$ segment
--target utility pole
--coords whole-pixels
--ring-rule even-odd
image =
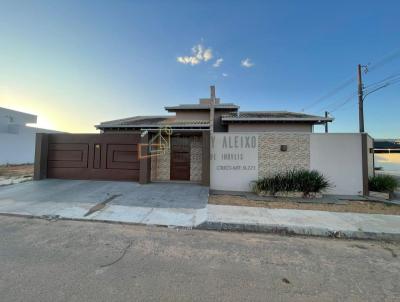
[[[362,81],[361,68],[362,68],[361,64],[358,64],[358,96],[359,114],[359,132],[362,133],[364,132],[364,122],[363,103],[363,86]]]
[[[325,125],[325,133],[328,133],[328,123],[326,120]],[[328,118],[328,111],[325,111],[325,118]]]

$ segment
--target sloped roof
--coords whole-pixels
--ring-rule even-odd
[[[114,128],[155,128],[168,126],[173,127],[190,127],[194,128],[199,127],[205,127],[209,126],[209,120],[176,120],[176,116],[136,116],[134,117],[128,118],[103,122],[96,126],[97,129]]]
[[[25,125],[28,123],[36,124],[37,122],[37,116],[32,114],[27,113],[6,108],[2,107],[0,107],[0,119],[4,119],[7,120],[7,123],[11,123],[16,124]]]
[[[284,111],[254,111],[252,112],[248,111],[246,112],[241,112],[222,115],[222,122],[228,123],[235,122],[299,122],[320,123],[329,122],[333,121],[333,118],[327,118],[320,116],[312,115],[301,113],[292,112]]]
[[[137,116],[121,119],[114,120],[103,122],[96,126],[96,127],[105,126],[109,126],[116,125],[121,126],[130,125],[151,124],[155,124],[174,116],[170,116],[164,115],[166,116]]]
[[[210,109],[210,105],[206,104],[180,104],[182,105],[174,106],[168,106],[164,107],[166,111],[186,110],[206,110]],[[240,107],[239,106],[232,103],[224,103],[220,104],[215,104],[214,107],[216,109],[232,109],[236,110]]]

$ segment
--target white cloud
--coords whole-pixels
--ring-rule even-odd
[[[213,65],[213,67],[218,67],[222,64],[223,60],[223,58],[218,58]]]
[[[177,61],[183,64],[189,64],[193,66],[194,65],[196,65],[200,63],[199,59],[195,57],[191,56],[186,56],[182,57],[177,57]]]
[[[246,68],[250,68],[254,66],[255,64],[249,59],[251,58],[247,58],[241,61],[241,66]]]
[[[228,77],[228,74],[226,73],[222,73],[223,78],[224,77]]]
[[[180,63],[184,64],[188,64],[192,66],[199,64],[203,61],[206,62],[212,59],[213,57],[212,49],[210,48],[205,48],[202,44],[198,44],[194,46],[193,46],[191,50],[192,54],[191,56],[181,56],[177,57],[177,61]]]
[[[192,47],[192,52],[193,54],[197,59],[202,60],[203,58],[203,56],[204,48],[202,44],[199,44]]]
[[[203,54],[204,61],[207,61],[213,58],[212,50],[209,48],[205,50]]]

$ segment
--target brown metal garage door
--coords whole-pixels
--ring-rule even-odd
[[[140,166],[138,158],[138,145],[140,138],[140,134],[49,134],[48,139],[47,162],[47,178],[80,179],[119,180],[128,180],[139,181],[139,176]]]

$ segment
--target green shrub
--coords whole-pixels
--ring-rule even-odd
[[[329,181],[319,172],[315,170],[291,170],[283,173],[279,173],[271,177],[265,177],[260,179],[256,181],[253,187],[253,191],[258,192],[267,192],[272,195],[274,195],[278,192],[302,192],[306,196],[312,193],[318,193],[330,187]]]
[[[399,184],[396,178],[390,175],[385,175],[381,174],[383,175],[377,175],[369,178],[369,190],[373,191],[382,192],[393,192],[399,185]]]

